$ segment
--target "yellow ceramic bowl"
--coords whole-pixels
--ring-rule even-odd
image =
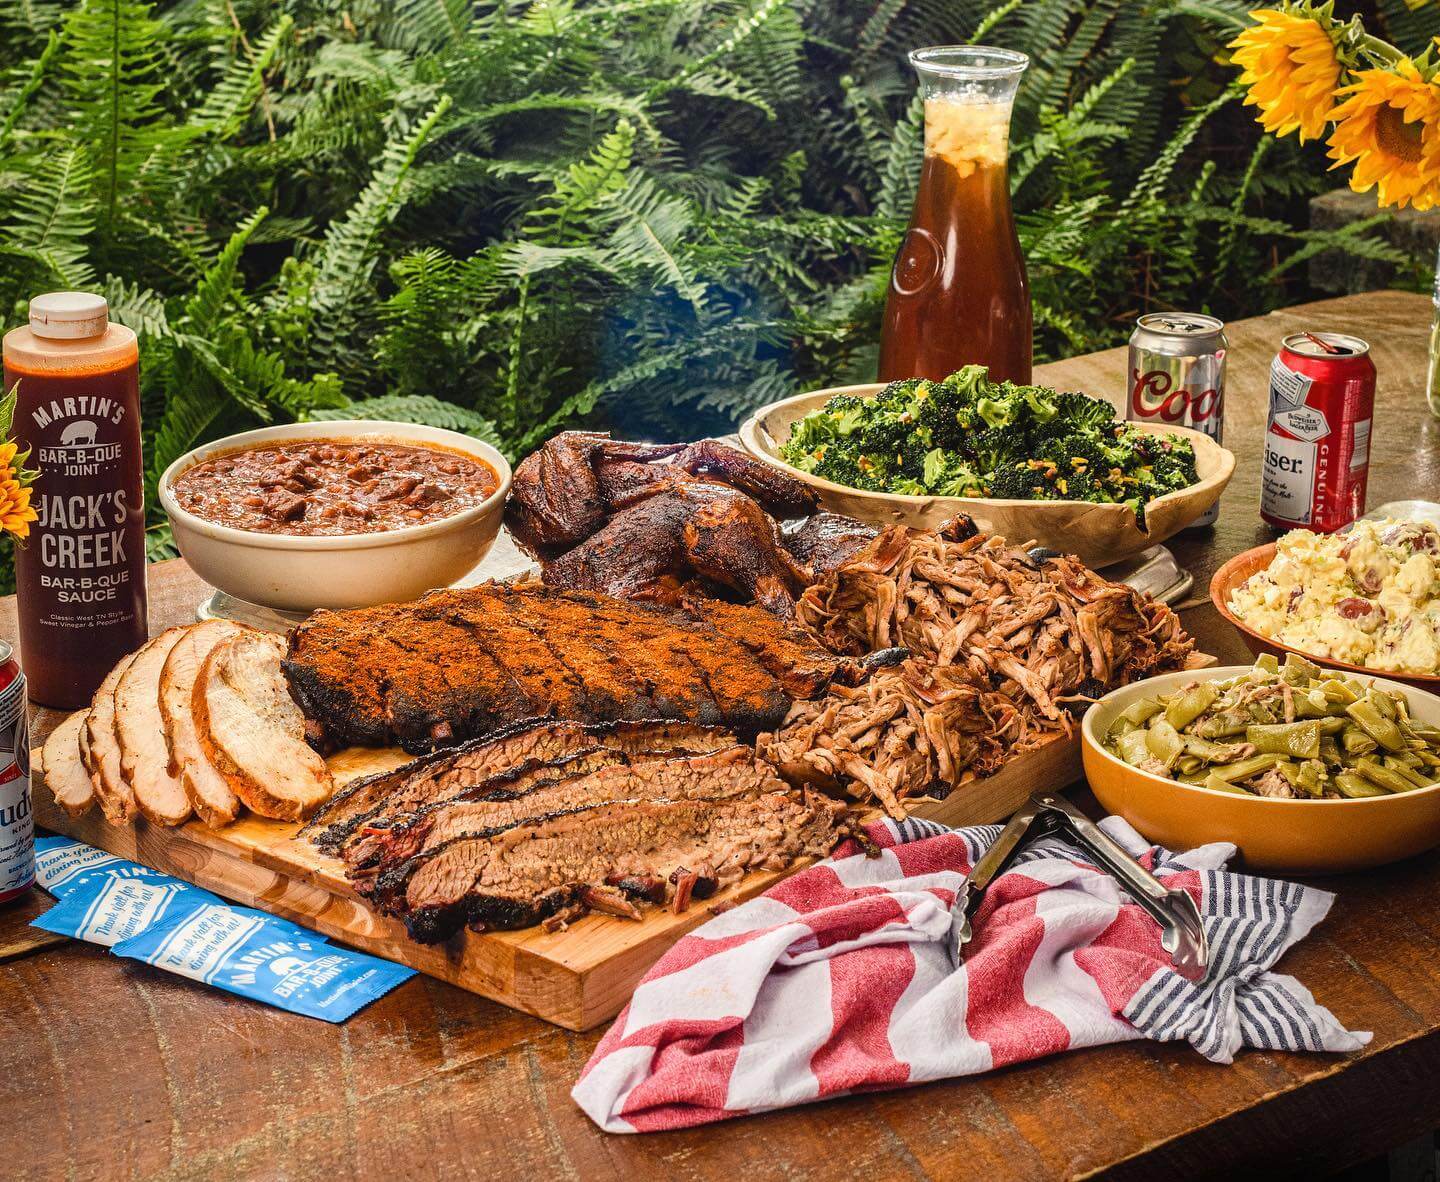
[[[1365,869],[1413,856],[1440,844],[1440,785],[1397,794],[1360,800],[1310,801],[1242,796],[1185,784],[1133,768],[1104,749],[1101,741],[1123,709],[1136,699],[1169,693],[1196,680],[1222,680],[1243,674],[1249,666],[1233,666],[1163,675],[1116,689],[1089,709],[1082,722],[1082,756],[1086,778],[1103,808],[1128,820],[1145,838],[1177,851],[1216,841],[1234,842],[1247,868],[1283,874],[1344,872]],[[1430,725],[1440,725],[1440,697],[1380,677],[1362,678],[1407,698],[1413,717]]]

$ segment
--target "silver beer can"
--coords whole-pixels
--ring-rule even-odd
[[[1190,428],[1204,432],[1218,444],[1222,442],[1225,375],[1228,346],[1223,322],[1209,315],[1186,313],[1152,313],[1140,317],[1129,343],[1129,389],[1126,407],[1127,420]],[[1191,529],[1211,525],[1219,516],[1219,502],[1193,523]]]

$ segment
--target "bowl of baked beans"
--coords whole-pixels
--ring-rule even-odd
[[[172,464],[161,477],[158,492],[180,552],[201,577],[232,596],[270,608],[292,611],[366,606],[407,600],[462,579],[485,557],[497,535],[512,475],[503,454],[487,443],[450,430],[406,423],[351,420],[290,424],[242,433],[196,448]]]

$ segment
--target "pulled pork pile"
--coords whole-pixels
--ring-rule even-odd
[[[761,736],[758,749],[793,781],[849,786],[858,795],[871,795],[891,814],[903,814],[905,798],[942,794],[966,780],[991,774],[1007,759],[1074,731],[1067,703],[1085,702],[1121,683],[1185,665],[1194,645],[1171,609],[1123,584],[1107,581],[1069,556],[1038,557],[999,538],[950,528],[938,533],[891,526],[848,562],[809,588],[797,606],[798,620],[835,651],[856,656],[896,649],[909,650],[908,660],[876,671],[858,687],[834,687],[821,699],[797,702],[777,733]]]

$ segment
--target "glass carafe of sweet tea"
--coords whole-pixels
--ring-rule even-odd
[[[1009,125],[1015,91],[1029,60],[1024,54],[999,48],[958,46],[921,49],[908,55],[920,78],[925,108],[925,153],[917,196],[909,227],[894,262],[882,327],[879,372],[881,382],[920,376],[938,381],[966,364],[986,364],[994,380],[1031,381],[1032,315],[1026,270],[1014,223],[1008,180]]]

